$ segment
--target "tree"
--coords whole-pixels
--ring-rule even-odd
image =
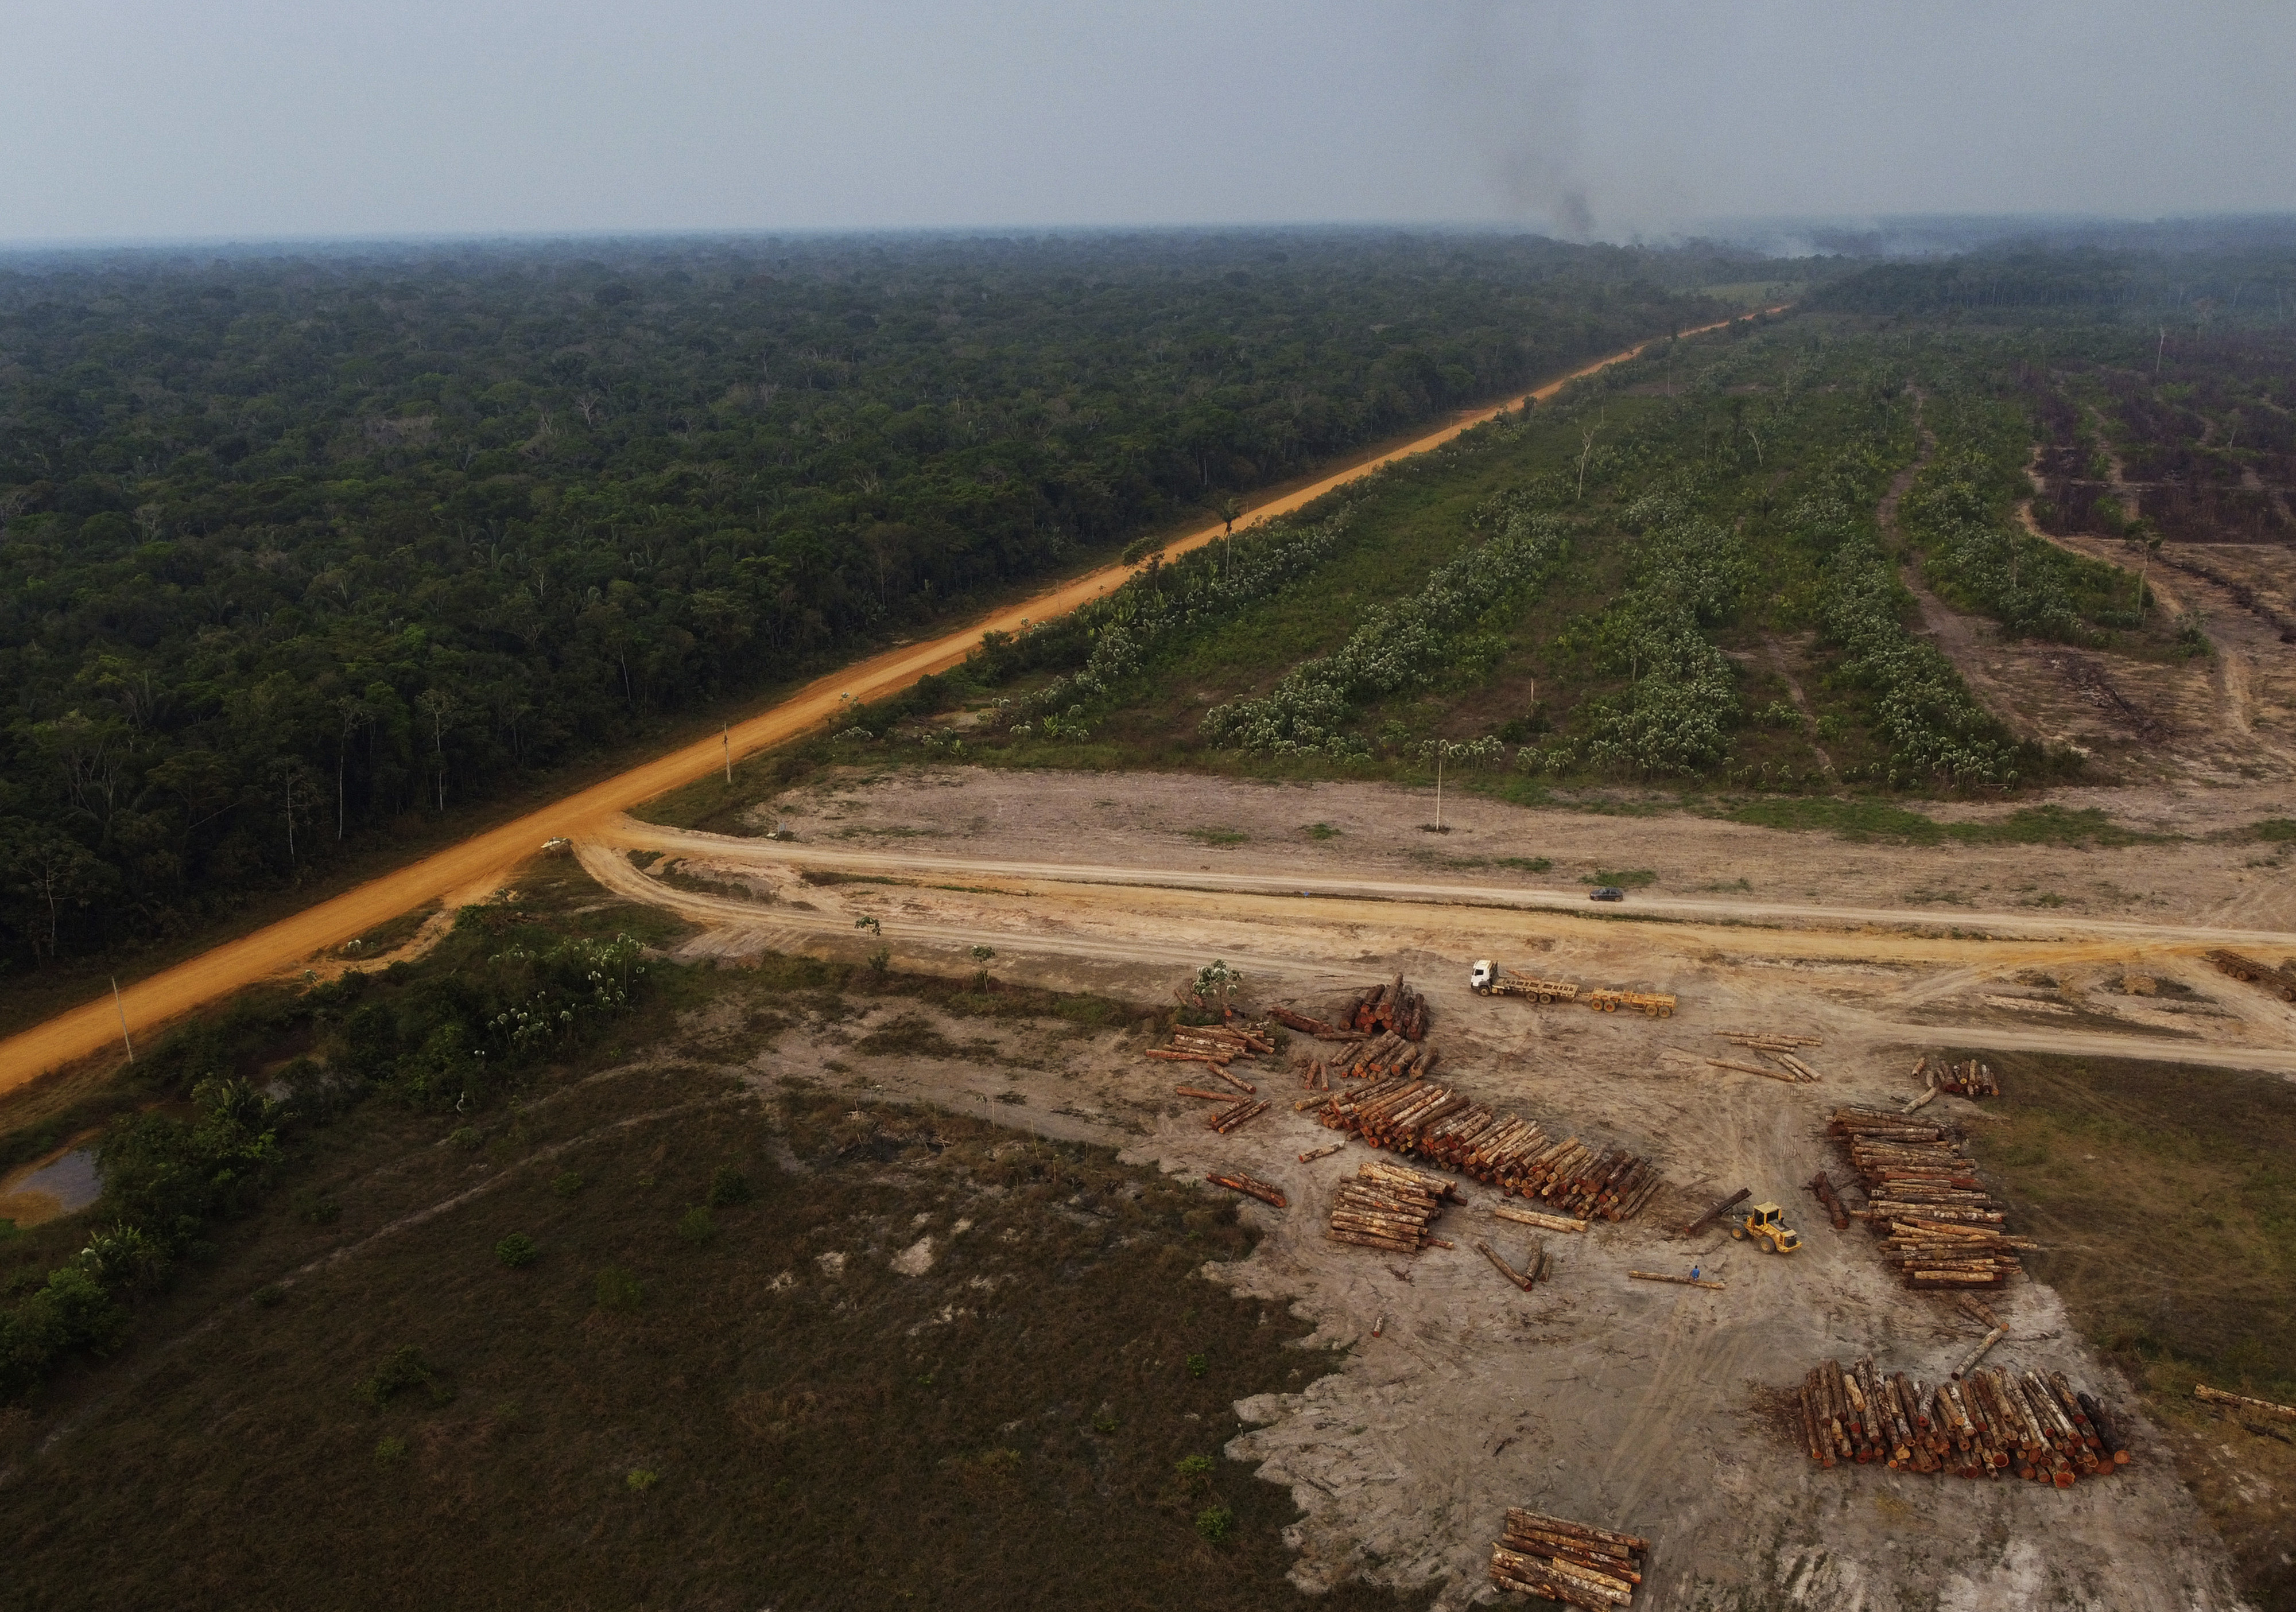
[[[267,774],[271,791],[283,816],[291,871],[299,868],[296,829],[299,822],[308,824],[323,798],[312,768],[299,757],[280,757],[272,763]]]
[[[341,696],[335,702],[338,722],[338,841],[343,840],[346,831],[347,809],[345,798],[348,747],[357,730],[374,720],[373,708],[355,696]]]
[[[434,687],[424,691],[415,701],[418,711],[429,720],[433,728],[434,744],[434,764],[437,785],[437,808],[443,814],[446,766],[443,751],[443,730],[459,711],[458,703],[450,693]]]
[[[37,963],[44,950],[51,961],[61,953],[61,912],[67,907],[84,907],[119,881],[114,871],[78,841],[56,830],[20,818],[0,819],[0,887],[17,898],[17,921]]]
[[[1216,1001],[1223,1016],[1227,1012],[1232,995],[1244,984],[1244,975],[1221,961],[1216,960],[1198,971],[1192,985],[1192,994],[1210,1003]]]

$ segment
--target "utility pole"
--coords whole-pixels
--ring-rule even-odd
[[[124,1008],[115,975],[111,979],[115,996],[115,1006],[119,1014],[128,1061],[132,1064],[135,1061],[132,1043],[124,1012]]]
[[[731,771],[730,747],[730,723],[725,724],[723,736],[725,748],[726,779],[728,785],[732,785],[733,780]]]
[[[1439,740],[1437,743],[1438,775],[1436,782],[1436,798],[1435,826],[1438,832],[1442,831],[1442,814],[1441,804],[1442,784],[1442,773],[1445,752],[1443,743]]]

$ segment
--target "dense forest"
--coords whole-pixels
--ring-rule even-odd
[[[1217,516],[1237,494],[1620,345],[1713,315],[1696,285],[1748,279],[1761,266],[1704,251],[1654,253],[1520,239],[1267,233],[1028,239],[892,238],[23,258],[0,264],[0,682],[14,698],[0,735],[0,891],[9,968],[187,929],[250,892],[298,879],[407,813],[447,813],[517,776],[635,736],[662,713],[775,683],[1175,519]]]

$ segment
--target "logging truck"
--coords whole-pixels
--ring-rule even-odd
[[[1742,1240],[1750,1237],[1766,1245],[1773,1254],[1790,1254],[1800,1246],[1798,1234],[1783,1223],[1780,1206],[1774,1202],[1752,1205],[1743,1213],[1742,1221],[1731,1228],[1734,1240]]]
[[[1587,994],[1587,1006],[1597,1011],[1614,1012],[1622,1006],[1653,1018],[1671,1017],[1677,1004],[1677,997],[1670,994],[1649,994],[1607,988],[1599,988]]]
[[[1577,984],[1522,976],[1510,970],[1498,969],[1490,960],[1480,960],[1472,964],[1471,986],[1480,994],[1521,996],[1543,1003],[1574,1002],[1579,993]]]
[[[2276,969],[2270,965],[2226,950],[2216,949],[2204,953],[2204,958],[2220,971],[2242,982],[2259,985],[2278,995],[2284,1001],[2296,1002],[2296,969],[2285,968]]]

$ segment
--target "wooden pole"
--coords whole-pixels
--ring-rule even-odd
[[[132,1065],[135,1060],[119,990],[115,977],[111,977],[111,981],[114,992],[116,1011],[119,1014],[128,1060]]]

